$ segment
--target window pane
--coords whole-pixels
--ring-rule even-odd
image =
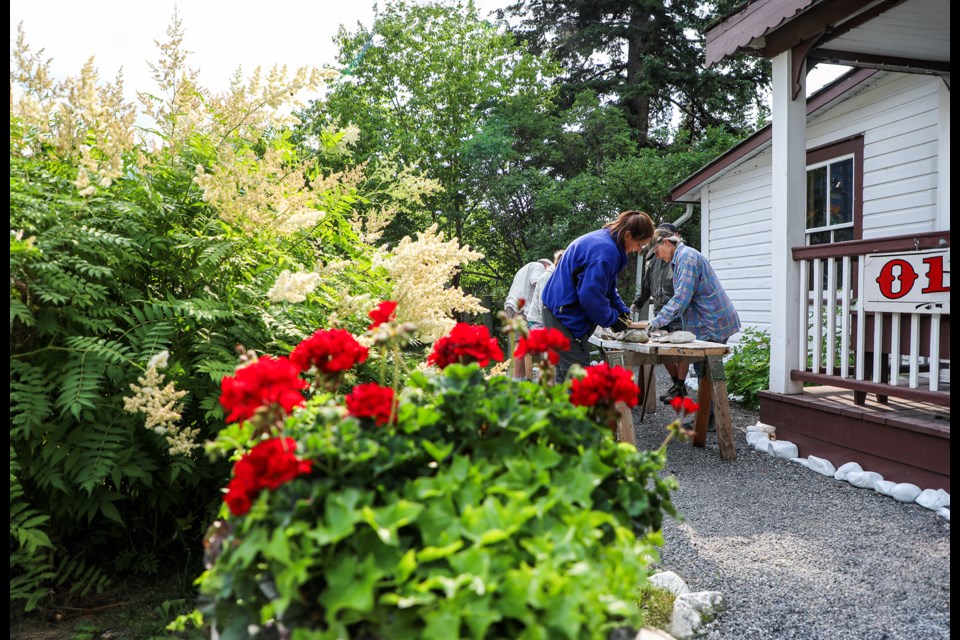
[[[854,239],[853,234],[853,226],[849,227],[846,227],[834,230],[834,241],[836,242],[852,240]]]
[[[831,231],[823,231],[809,234],[808,233],[809,245],[827,244],[831,242]]]
[[[807,212],[806,229],[826,226],[826,198],[827,176],[827,167],[821,167],[807,172],[807,195],[806,200]]]
[[[852,200],[853,188],[853,159],[848,159],[829,165],[830,183],[830,225],[853,222],[853,204]]]

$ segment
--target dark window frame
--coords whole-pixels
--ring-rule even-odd
[[[810,166],[824,163],[847,156],[853,156],[853,240],[861,240],[863,236],[863,176],[864,136],[862,133],[851,137],[807,150],[806,161],[805,179]],[[805,228],[805,244],[807,234]]]

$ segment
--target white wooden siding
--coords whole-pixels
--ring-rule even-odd
[[[864,135],[863,238],[872,238],[902,234],[909,230],[924,232],[937,230],[939,176],[938,172],[939,136],[943,128],[941,80],[931,76],[884,73],[850,97],[808,119],[807,147],[814,148],[858,135]],[[743,325],[769,331],[771,295],[771,152],[768,148],[746,162],[702,187],[700,196],[703,206],[702,245],[725,289],[737,308]],[[737,345],[740,333],[729,342]]]

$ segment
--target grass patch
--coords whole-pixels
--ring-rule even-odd
[[[671,621],[674,602],[676,598],[675,594],[667,590],[648,585],[639,589],[638,604],[644,615],[644,622],[646,626],[664,630],[668,630]]]

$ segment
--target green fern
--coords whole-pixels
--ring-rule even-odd
[[[54,587],[67,587],[69,593],[84,597],[92,591],[98,594],[102,593],[105,588],[110,585],[111,580],[103,570],[78,558],[62,557],[55,569],[56,578],[53,584]]]
[[[46,585],[54,576],[49,558],[53,545],[43,526],[47,524],[50,518],[34,509],[27,501],[19,481],[19,466],[17,462],[15,450],[11,446],[10,455],[10,531],[11,545],[10,568],[11,575],[10,586],[10,601],[23,601],[25,610],[30,612],[49,591]]]

